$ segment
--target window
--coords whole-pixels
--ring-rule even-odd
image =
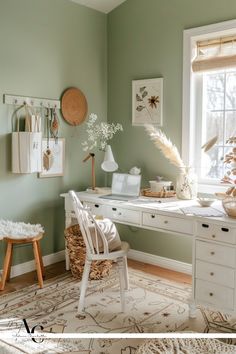
[[[220,180],[224,176],[226,167],[223,162],[225,154],[230,150],[230,145],[226,143],[227,139],[236,133],[236,21],[234,20],[219,24],[196,28],[184,31],[183,95],[183,108],[182,155],[185,163],[194,166],[199,178],[201,192],[210,192],[209,185],[216,185],[220,186]],[[215,136],[219,136],[216,143],[209,151],[205,152],[200,147]],[[214,192],[217,190],[214,186]]]
[[[235,70],[210,72],[201,74],[201,86],[199,89],[202,93],[201,101],[202,103],[201,108],[202,107],[200,116],[196,124],[196,129],[200,132],[199,137],[196,141],[196,147],[197,145],[196,153],[199,157],[199,164],[196,168],[200,181],[207,182],[219,181],[225,173],[226,165],[223,163],[225,154],[230,150],[230,146],[226,142],[228,138],[236,133],[236,68]],[[210,150],[205,153],[200,147],[215,136],[219,136],[216,143]]]

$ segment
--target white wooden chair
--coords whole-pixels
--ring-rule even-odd
[[[101,261],[104,260],[111,260],[116,261],[119,269],[120,287],[121,307],[123,313],[125,310],[125,290],[128,290],[129,286],[128,272],[127,261],[127,255],[129,248],[129,243],[121,241],[121,249],[116,251],[109,251],[107,239],[106,238],[98,223],[93,216],[88,208],[83,206],[79,199],[74,191],[70,191],[69,194],[71,198],[73,204],[73,208],[78,222],[80,226],[81,231],[86,247],[86,253],[85,264],[81,283],[79,303],[78,312],[82,312],[84,309],[84,305],[86,290],[88,285],[88,281],[90,272],[91,262],[97,260]],[[99,252],[100,247],[97,245],[102,242],[103,246],[103,250]],[[91,225],[94,226],[95,233],[91,233]]]

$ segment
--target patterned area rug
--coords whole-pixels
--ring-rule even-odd
[[[66,353],[101,354],[134,354],[138,345],[144,340],[141,339],[118,340],[101,339],[97,340],[89,339],[62,339],[54,340],[46,339],[38,345],[28,338],[20,338],[20,334],[25,334],[26,328],[22,319],[26,319],[29,328],[39,325],[43,326],[43,332],[62,333],[157,333],[190,331],[199,332],[218,332],[231,333],[236,332],[236,321],[232,318],[219,312],[198,308],[196,319],[188,319],[188,299],[192,288],[188,285],[171,281],[139,271],[129,269],[130,289],[126,295],[126,302],[127,308],[125,313],[120,313],[119,283],[117,273],[115,269],[109,278],[99,281],[91,281],[87,292],[85,313],[77,317],[76,315],[80,283],[72,278],[70,274],[65,274],[45,282],[44,289],[38,289],[37,284],[9,294],[0,296],[0,336],[7,331],[12,331],[17,336],[13,339],[1,339],[0,344],[0,353]]]

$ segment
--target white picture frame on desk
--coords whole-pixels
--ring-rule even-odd
[[[132,81],[132,126],[142,126],[146,124],[150,124],[158,126],[163,126],[163,78],[153,78],[155,79],[135,80]]]
[[[41,173],[39,173],[39,178],[53,177],[64,176],[65,156],[65,139],[63,138],[54,139],[50,138],[49,140],[47,139],[42,139],[42,167],[43,169]],[[47,149],[49,149],[52,155],[51,156],[51,165],[49,169],[46,169],[44,165],[44,154],[46,153]]]

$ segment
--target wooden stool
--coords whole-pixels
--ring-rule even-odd
[[[4,239],[7,243],[7,247],[3,268],[2,280],[0,284],[0,290],[4,290],[6,281],[10,280],[10,275],[12,259],[13,251],[13,245],[16,244],[25,244],[32,243],[35,261],[36,265],[36,269],[38,278],[39,286],[41,289],[43,286],[43,278],[45,274],[40,247],[39,240],[41,240],[43,236],[43,233],[39,233],[38,235],[33,237],[29,238],[14,239],[9,237],[4,237]]]

